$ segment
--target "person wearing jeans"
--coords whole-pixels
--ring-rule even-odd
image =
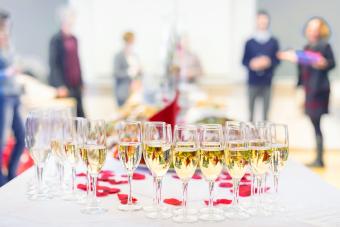
[[[268,113],[270,106],[272,76],[273,78],[274,71],[279,63],[279,61],[276,56],[279,49],[279,44],[276,38],[271,35],[269,28],[270,19],[268,13],[260,10],[257,15],[257,24],[256,31],[252,38],[246,42],[244,54],[242,62],[248,71],[248,86],[250,121],[254,121],[254,115],[255,103],[258,98],[263,100],[263,119],[265,122],[268,118]]]
[[[16,172],[20,157],[24,149],[25,145],[24,139],[25,135],[23,122],[20,115],[20,100],[21,88],[15,81],[15,77],[17,70],[12,66],[11,59],[12,57],[9,46],[9,13],[0,10],[0,186],[12,179],[16,176]],[[2,172],[2,160],[3,150],[6,144],[8,138],[6,133],[12,128],[16,143],[9,159],[8,172],[7,178],[6,179]]]

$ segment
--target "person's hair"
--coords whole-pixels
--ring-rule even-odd
[[[304,35],[306,35],[306,32],[308,27],[311,21],[318,20],[320,24],[319,28],[320,38],[323,40],[328,40],[331,34],[331,30],[329,25],[325,19],[321,17],[317,16],[315,16],[311,18],[305,23],[303,31],[304,31]]]
[[[135,36],[133,32],[129,31],[128,31],[124,33],[122,37],[124,42],[129,42],[133,40]]]
[[[270,16],[268,12],[264,10],[258,10],[257,12],[257,16],[266,16],[270,21]]]
[[[74,16],[75,15],[75,11],[73,7],[68,5],[64,5],[60,7],[57,10],[57,20],[60,24],[61,23],[66,19],[71,16]]]
[[[10,16],[10,15],[7,11],[0,9],[0,29],[3,29],[4,28],[7,21],[9,20]]]

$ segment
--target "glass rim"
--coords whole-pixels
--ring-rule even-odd
[[[192,129],[197,130],[198,128],[198,126],[193,124],[176,124],[174,128],[175,130],[178,129],[183,129],[194,130]]]

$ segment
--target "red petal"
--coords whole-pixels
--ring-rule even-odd
[[[220,184],[219,182],[219,187],[225,188],[229,188],[233,187],[233,184],[229,182],[221,182]]]
[[[119,194],[121,193],[117,194],[118,197],[122,205],[123,204],[127,204],[128,200],[128,195],[126,194]],[[133,197],[132,200],[133,203],[137,202],[137,199]]]
[[[96,193],[97,197],[104,197],[109,195],[109,193],[104,191],[97,191]]]
[[[87,185],[83,184],[79,184],[78,183],[77,188],[84,191],[87,191]]]
[[[203,178],[198,174],[194,174],[192,177],[192,179],[195,179],[198,180]]]
[[[231,180],[232,178],[228,172],[227,171],[223,171],[222,174],[226,177],[223,179],[227,180]]]
[[[164,199],[163,202],[170,205],[178,206],[182,205],[182,201],[179,200],[175,198],[167,198],[169,199]]]
[[[218,199],[214,201],[213,200],[213,204],[214,206],[222,204],[225,205],[231,204],[232,202],[232,200],[226,199]],[[207,205],[210,203],[208,202],[210,201],[206,200],[203,202]]]
[[[118,181],[114,179],[110,179],[109,181],[106,181],[113,185],[125,184],[129,182],[128,181],[122,180],[118,180]]]
[[[173,178],[178,179],[180,178],[178,176],[174,174],[175,175],[172,175]]]
[[[240,185],[239,190],[239,195],[242,197],[246,197],[251,195],[251,185]]]
[[[75,175],[78,177],[86,177],[88,175],[86,173],[82,172]]]
[[[141,180],[145,179],[145,175],[141,173],[134,173],[132,179],[137,180]],[[128,177],[128,175],[126,174],[122,174],[121,177]]]

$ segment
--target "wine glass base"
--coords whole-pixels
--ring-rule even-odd
[[[224,212],[222,209],[214,207],[212,208],[207,207],[200,209],[200,213],[203,214],[207,214],[211,213],[218,214],[223,214]]]
[[[200,215],[199,217],[201,220],[208,221],[223,221],[225,218],[222,213],[215,213],[211,212],[213,213],[208,213]]]
[[[81,213],[89,215],[93,215],[105,213],[109,210],[106,209],[101,207],[87,207],[82,209],[81,208]]]
[[[125,211],[134,211],[141,210],[142,208],[142,206],[138,204],[124,204],[123,206],[123,204],[119,206],[118,209],[118,210]]]
[[[197,216],[190,214],[185,214],[187,215],[181,214],[173,217],[173,221],[179,223],[190,223],[197,222],[198,220]]]
[[[43,201],[52,199],[53,197],[46,193],[37,193],[29,195],[28,194],[28,199],[34,201]]]
[[[157,210],[157,207],[154,205],[151,205],[147,206],[143,206],[143,210],[146,212],[153,212]]]
[[[250,218],[251,215],[245,211],[241,210],[243,209],[237,208],[230,208],[226,210],[225,215],[228,219],[237,220],[242,220]]]
[[[159,210],[157,211],[149,212],[145,214],[146,216],[147,217],[153,219],[167,219],[171,217],[173,215],[171,214],[173,213],[169,212]]]
[[[187,208],[186,213],[192,215],[197,214],[198,212],[198,210],[193,208]],[[183,208],[179,208],[174,210],[173,209],[173,213],[176,215],[184,214],[183,213]]]

